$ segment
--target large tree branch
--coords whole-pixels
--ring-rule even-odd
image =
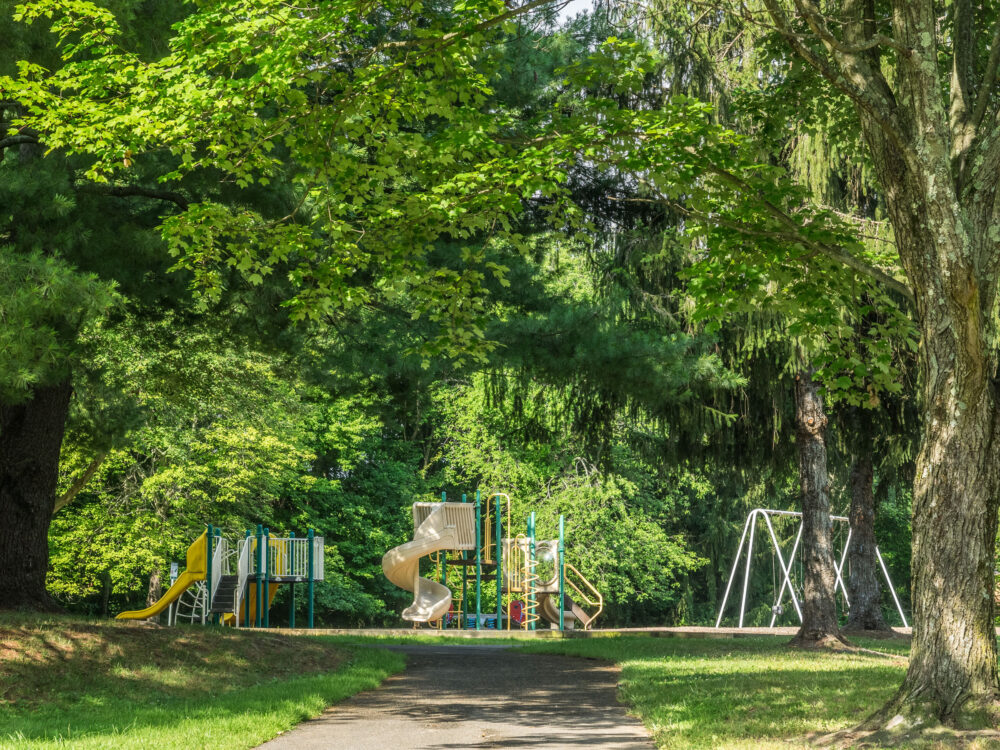
[[[998,66],[1000,68],[1000,19],[995,26],[987,65],[977,98],[971,121],[972,127],[976,132],[981,125],[990,101],[993,95],[993,89],[997,81]]]
[[[56,499],[53,510],[54,514],[69,504],[89,482],[102,464],[108,455],[110,451],[104,450],[98,453],[82,473],[65,492]]]
[[[37,144],[39,140],[35,137],[30,135],[12,135],[0,139],[0,152],[12,146],[24,144]]]
[[[974,21],[975,14],[971,0],[953,0],[954,18],[952,33],[952,48],[953,54],[950,92],[951,122],[953,129],[968,122],[971,106],[972,77],[974,69],[973,59]]]
[[[967,165],[968,155],[976,136],[976,128],[974,124],[973,81],[974,72],[975,16],[972,0],[954,0],[953,39],[952,44],[953,60],[950,87],[950,102],[949,123],[952,135],[951,156],[959,191],[967,176]]]
[[[788,17],[778,0],[764,0],[764,4],[777,30],[796,54],[854,102],[861,110],[865,112],[908,158],[916,159],[897,117],[895,100],[881,72],[872,70],[857,54],[840,53],[843,62],[839,65],[814,53],[794,30]],[[825,45],[830,53],[837,52],[828,41]]]
[[[118,186],[112,186],[95,183],[87,183],[79,187],[82,191],[115,197],[141,197],[171,202],[183,210],[189,208],[190,202],[188,198],[177,192],[136,185]]]
[[[768,239],[791,244],[797,244],[807,248],[815,255],[821,255],[852,269],[857,272],[896,292],[913,305],[915,299],[912,290],[905,284],[884,271],[860,259],[838,246],[816,241],[803,235],[799,227],[792,218],[778,208],[777,213],[789,223],[781,220],[784,229],[768,229],[713,213],[702,212],[666,199],[630,198],[608,198],[612,200],[630,202],[653,203],[667,206],[679,212],[707,223],[730,229],[751,238]]]
[[[810,0],[795,0],[796,7],[803,16],[812,31],[830,52],[837,52],[851,56],[856,56],[879,47],[891,47],[905,55],[909,55],[911,50],[887,35],[876,33],[869,34],[864,40],[848,42],[839,40],[830,30],[826,18],[820,11],[816,4]]]
[[[797,221],[779,206],[759,195],[759,191],[738,176],[726,170],[709,165],[708,171],[746,194],[753,195],[762,208],[801,244],[856,271],[873,279],[897,292],[912,304],[915,300],[912,290],[904,283],[878,268],[869,264],[838,246],[812,239],[803,235]]]

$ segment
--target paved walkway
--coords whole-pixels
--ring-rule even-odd
[[[619,750],[651,750],[654,746],[639,721],[628,715],[616,696],[617,668],[606,662],[551,655],[522,654],[502,646],[426,646],[416,645],[391,647],[409,655],[406,671],[386,681],[380,689],[359,694],[262,746],[268,750],[304,750],[326,748],[337,750],[440,750],[476,748],[544,748],[548,750],[610,749]]]

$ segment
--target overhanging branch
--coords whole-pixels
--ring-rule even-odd
[[[56,499],[53,510],[54,514],[69,504],[89,482],[102,464],[110,452],[105,450],[98,453],[84,471],[72,484],[65,492]]]
[[[27,144],[37,144],[39,140],[35,137],[30,135],[12,135],[0,139],[0,151],[16,145]]]
[[[177,192],[136,185],[120,186],[112,186],[95,183],[88,183],[79,187],[81,190],[108,196],[123,198],[128,197],[141,197],[174,203],[184,211],[189,207],[190,203],[188,198]]]
[[[793,28],[779,0],[764,0],[764,4],[777,30],[796,54],[817,71],[835,87],[846,95],[877,123],[879,127],[908,158],[915,157],[895,117],[895,103],[890,90],[880,71],[873,70],[860,58],[860,54],[840,52],[846,64],[845,69],[840,69],[829,60],[821,57],[808,48]],[[830,52],[836,51],[829,41],[824,44]],[[879,46],[874,44],[869,49],[874,49]]]

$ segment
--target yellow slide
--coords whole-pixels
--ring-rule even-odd
[[[154,617],[179,598],[187,588],[197,581],[205,580],[207,569],[207,529],[198,538],[188,549],[186,555],[186,568],[163,596],[153,605],[142,610],[121,612],[115,619],[131,619],[140,620]]]

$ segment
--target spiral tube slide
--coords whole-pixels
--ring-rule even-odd
[[[443,550],[453,550],[459,548],[459,534],[452,518],[445,511],[448,504],[442,503],[432,510],[415,530],[413,540],[390,550],[383,556],[382,565],[384,573],[390,582],[403,589],[414,593],[413,603],[403,611],[402,616],[405,620],[416,622],[430,622],[442,618],[449,610],[452,599],[452,592],[447,586],[419,575],[419,561],[421,557]]]

